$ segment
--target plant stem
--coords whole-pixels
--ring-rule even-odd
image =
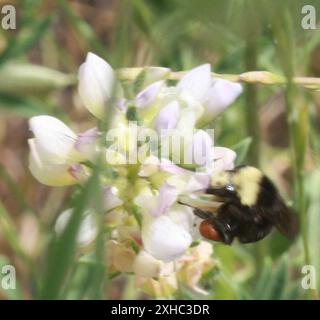
[[[301,222],[303,248],[304,250],[304,263],[309,266],[311,262],[309,253],[308,232],[307,227],[308,223],[308,219],[305,202],[304,177],[304,171],[305,157],[307,149],[307,133],[308,123],[306,115],[308,111],[301,103],[297,103],[298,100],[296,94],[297,89],[296,84],[296,78],[294,78],[295,62],[294,56],[295,46],[292,25],[292,18],[290,14],[287,10],[283,10],[280,18],[275,30],[275,35],[278,45],[278,51],[280,60],[287,79],[285,94],[287,114],[287,119],[289,131],[289,142],[292,162],[292,166],[294,186],[294,202],[296,211],[299,213]],[[318,299],[318,293],[316,289],[312,289],[311,294],[314,299]]]
[[[214,77],[223,79],[235,82],[247,83],[251,83],[265,85],[283,85],[287,84],[287,78],[284,76],[266,71],[250,71],[245,73],[237,74],[220,74],[212,72],[211,74],[213,78]],[[316,77],[293,77],[292,80],[293,83],[300,86],[311,89],[320,89],[320,78]],[[116,72],[119,79],[125,81],[130,81],[134,80],[137,76],[143,69],[139,67],[134,67],[132,68],[122,68],[117,70]],[[179,80],[189,71],[171,71],[167,73],[166,78],[168,80]]]
[[[248,158],[251,165],[257,166],[259,165],[260,145],[259,122],[259,115],[258,94],[257,85],[253,83],[247,83],[245,95],[246,101],[245,109],[246,113],[246,121],[247,133],[252,139],[252,143],[248,153]],[[250,32],[248,36],[245,55],[245,61],[247,70],[253,70],[257,68],[257,36],[256,32]]]

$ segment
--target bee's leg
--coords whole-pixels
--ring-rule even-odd
[[[209,220],[212,224],[223,240],[224,244],[231,244],[234,238],[233,232],[233,228],[221,218],[217,217],[210,212],[201,210],[202,209],[195,208],[193,213],[202,219]]]
[[[194,208],[193,211],[195,215],[202,219],[207,219],[211,220],[213,216],[213,213],[211,212],[202,210],[198,208]]]

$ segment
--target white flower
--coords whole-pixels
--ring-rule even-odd
[[[94,215],[89,211],[87,211],[82,218],[81,224],[79,229],[77,238],[77,242],[79,246],[85,246],[91,243],[96,237],[98,228],[97,229],[97,224]],[[60,214],[55,224],[55,230],[58,234],[62,233],[66,226],[73,212],[73,209],[67,209]]]
[[[118,191],[116,187],[110,186],[105,186],[103,190],[103,195],[104,209],[107,211],[109,211],[123,204],[123,202],[117,195]]]
[[[41,158],[51,163],[62,164],[75,162],[83,160],[85,157],[75,149],[75,144],[77,136],[70,128],[57,118],[50,116],[45,115],[41,116],[32,117],[29,121],[30,128],[34,135],[34,142]]]
[[[204,64],[191,70],[178,82],[177,87],[180,91],[180,97],[186,97],[190,96],[203,106],[204,109],[202,113],[198,105],[189,98],[185,99],[190,101],[189,105],[194,107],[197,112],[193,113],[196,117],[197,125],[203,126],[211,121],[227,107],[236,100],[236,99],[242,92],[242,85],[226,80],[217,78],[211,79],[211,68],[209,64]]]
[[[164,79],[168,76],[171,71],[171,69],[163,67],[159,67],[150,66],[146,67],[145,67],[143,72],[145,72],[143,84],[145,86],[147,86],[153,83]]]
[[[146,108],[151,106],[154,101],[155,101],[160,90],[163,86],[164,85],[164,81],[158,81],[153,83],[140,92],[138,94],[135,99],[135,103],[136,107],[141,108]]]
[[[232,150],[228,148],[222,147],[214,147],[213,152],[213,159],[214,157],[213,167],[211,172],[212,174],[216,173],[220,171],[230,170],[234,168],[234,162],[236,158],[236,153]]]
[[[114,92],[121,90],[112,67],[104,60],[93,53],[89,52],[87,55],[86,60],[79,68],[79,87],[78,85],[79,94],[83,103],[88,110],[99,119],[104,119],[106,116],[107,105]],[[121,96],[122,92],[117,93]]]
[[[195,68],[190,71],[181,79],[177,85],[177,88],[190,94],[199,101],[203,100],[209,88],[211,79],[211,69],[210,64],[205,64]]]
[[[144,277],[151,278],[163,276],[167,276],[173,273],[174,269],[174,266],[172,262],[168,263],[164,263],[164,262],[155,258],[147,252],[143,250],[141,250],[138,255],[137,255],[133,265],[133,270],[136,275]]]
[[[94,159],[96,148],[96,143],[98,136],[98,131],[96,127],[89,129],[84,132],[80,133],[77,135],[77,139],[75,143],[75,149],[79,151],[81,153],[86,155],[88,159]]]
[[[39,152],[35,143],[35,139],[28,139],[30,149],[29,160],[29,168],[32,174],[40,183],[51,186],[63,186],[75,184],[78,182],[70,172],[70,166],[65,164],[61,164],[53,163],[41,158]]]
[[[181,256],[185,252],[192,242],[193,221],[194,217],[192,210],[188,207],[176,204],[174,204],[177,198],[177,193],[175,188],[166,183],[160,188],[158,197],[147,194],[143,195],[143,194],[135,198],[135,203],[140,206],[143,213],[142,238],[144,249],[155,258],[167,262],[173,261]]]
[[[229,105],[233,103],[242,92],[242,86],[237,83],[222,79],[216,79],[218,78],[212,80],[210,87],[206,93],[204,98],[202,102],[205,107],[205,112],[202,117],[199,121],[200,123],[205,124],[209,122],[226,109]]]
[[[193,214],[191,209],[185,206],[176,205],[175,207],[171,209],[168,215],[162,215],[156,218],[151,217],[151,218],[145,220],[142,227],[142,239],[145,250],[155,257],[157,259],[167,262],[173,261],[182,256],[192,243],[192,226]]]
[[[187,153],[186,153],[192,161],[191,163],[197,164],[197,165],[201,166],[205,166],[209,164],[210,164],[212,157],[212,148],[213,144],[212,140],[210,136],[206,131],[202,130],[198,130],[193,134],[191,143],[187,145]]]
[[[52,186],[62,186],[75,184],[86,176],[82,166],[78,163],[88,158],[88,153],[80,153],[81,149],[77,150],[76,148],[78,137],[69,127],[55,117],[43,115],[31,118],[29,122],[30,128],[34,134],[34,138],[29,140],[30,151],[29,162],[30,171],[37,180],[44,184]]]
[[[156,127],[159,133],[162,130],[171,129],[175,128],[178,122],[180,114],[180,106],[177,100],[173,100],[162,108],[159,112],[156,118]]]

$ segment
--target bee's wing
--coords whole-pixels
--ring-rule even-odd
[[[292,239],[298,234],[299,228],[299,222],[297,216],[293,211],[293,210],[287,207],[281,198],[279,198],[275,203],[273,208],[274,209],[269,212],[268,217],[268,218],[281,233],[287,237],[287,238]]]
[[[261,191],[259,200],[260,204],[265,210],[262,210],[262,215],[272,223],[282,234],[291,239],[297,235],[299,228],[299,224],[298,219],[295,213],[289,208],[287,206],[272,181],[268,177],[264,176],[261,182]]]

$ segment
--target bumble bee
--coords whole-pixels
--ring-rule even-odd
[[[194,214],[203,219],[204,219],[200,225],[200,233],[205,237],[217,241],[221,241],[226,244],[231,244],[236,237],[242,243],[249,243],[259,241],[268,235],[274,226],[284,235],[289,238],[293,238],[297,234],[298,228],[298,222],[295,214],[286,206],[277,189],[270,179],[266,176],[258,169],[251,166],[241,165],[232,170],[224,171],[213,176],[209,187],[207,188],[206,193],[214,196],[223,203],[217,208],[215,213],[194,207]]]

